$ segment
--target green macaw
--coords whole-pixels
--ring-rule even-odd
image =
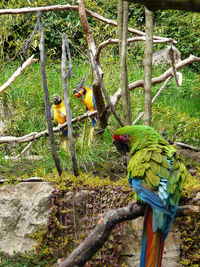
[[[133,186],[137,196],[137,200],[139,199],[147,203],[145,212],[143,229],[141,247],[140,267],[148,267],[161,266],[164,246],[164,242],[169,232],[177,210],[179,201],[185,180],[187,176],[187,170],[175,147],[169,144],[165,139],[150,126],[141,126],[126,126],[117,130],[113,136],[113,141],[118,151],[123,154],[130,152],[131,157],[127,169],[127,176],[131,189]]]

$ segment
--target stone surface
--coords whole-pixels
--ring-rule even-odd
[[[50,211],[52,191],[55,189],[53,185],[49,183],[41,182],[23,182],[16,185],[7,185],[0,187],[0,251],[11,255],[15,252],[21,252],[28,251],[34,248],[36,244],[34,240],[29,237],[29,234],[36,232],[39,228],[40,225],[47,223],[48,217]]]

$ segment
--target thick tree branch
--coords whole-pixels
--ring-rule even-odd
[[[59,267],[66,267],[83,266],[103,245],[109,237],[110,233],[116,224],[129,220],[132,220],[144,215],[145,206],[141,204],[135,202],[125,207],[119,208],[115,210],[111,210],[103,214],[99,219],[95,228],[90,234],[71,254]],[[199,206],[183,206],[179,207],[176,216],[180,217],[190,215],[195,215],[199,213]]]
[[[152,11],[161,10],[173,9],[178,10],[189,11],[196,12],[200,12],[200,1],[198,0],[161,0],[163,1],[157,0],[150,0],[152,1],[146,0],[129,0],[127,1],[132,2],[144,5],[150,10]]]
[[[152,76],[152,61],[153,41],[153,12],[149,10],[145,7],[145,17],[146,35],[146,39],[144,55],[144,105],[143,124],[146,125],[151,125],[152,107],[152,82],[151,84]]]

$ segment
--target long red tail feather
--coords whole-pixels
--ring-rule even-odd
[[[141,252],[140,267],[161,267],[162,261],[162,257],[164,246],[164,236],[160,230],[159,230],[154,233],[153,231],[152,222],[152,208],[148,205],[147,205],[145,213],[143,229],[142,240],[142,247]]]

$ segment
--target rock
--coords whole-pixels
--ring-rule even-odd
[[[47,224],[48,216],[50,212],[52,191],[56,189],[51,183],[41,182],[23,182],[16,185],[7,185],[0,187],[0,251],[13,256],[14,253],[29,251],[33,249],[36,243],[33,239],[29,237],[30,234],[36,232],[42,224]]]

